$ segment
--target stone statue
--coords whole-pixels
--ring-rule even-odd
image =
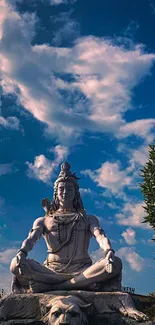
[[[79,190],[78,179],[74,173],[71,173],[69,164],[66,162],[61,165],[61,171],[54,185],[54,192],[52,204],[48,199],[43,199],[42,204],[46,212],[46,215],[35,220],[32,228],[27,238],[23,243],[16,256],[11,263],[10,269],[13,274],[12,289],[12,293],[31,292],[44,292],[56,290],[74,290],[78,289],[87,290],[95,290],[100,289],[100,285],[108,285],[109,281],[118,278],[121,282],[121,275],[122,263],[120,258],[116,257],[109,240],[106,236],[104,230],[100,227],[98,219],[93,215],[87,215],[84,209]],[[42,236],[45,238],[48,254],[43,266],[32,259],[27,258],[28,252],[31,251],[36,242]],[[94,236],[103,252],[103,258],[93,264],[88,252],[89,243],[92,236]]]

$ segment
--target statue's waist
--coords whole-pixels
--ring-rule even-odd
[[[71,258],[64,259],[60,257],[57,255],[53,254],[49,252],[48,253],[46,261],[49,263],[56,264],[54,263],[68,264],[68,263],[70,259]],[[74,258],[71,263],[72,264],[88,264],[88,262],[91,266],[92,262],[92,261],[90,257],[88,256],[89,257],[81,258]]]

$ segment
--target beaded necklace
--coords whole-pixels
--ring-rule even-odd
[[[64,218],[64,216],[60,214],[58,215],[54,215],[54,219],[56,224],[57,224],[57,238],[60,244],[65,244],[62,246],[68,246],[73,242],[74,236],[75,227],[76,223],[80,220],[80,215],[75,213],[74,216],[66,215]],[[62,225],[66,226],[67,224],[67,235],[65,240],[63,241],[62,241],[60,233],[61,232],[60,229]]]

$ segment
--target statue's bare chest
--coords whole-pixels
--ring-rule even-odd
[[[83,237],[86,237],[89,232],[89,226],[87,221],[88,220],[83,218],[79,215],[79,216],[74,214],[63,217],[64,216],[53,216],[45,218],[44,227],[44,235],[49,245],[49,246],[58,247],[57,245],[71,245],[71,243],[74,243],[74,240],[82,240]]]

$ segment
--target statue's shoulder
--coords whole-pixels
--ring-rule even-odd
[[[88,222],[90,225],[94,225],[98,226],[99,225],[99,221],[97,217],[96,216],[91,214],[87,214],[87,218]]]
[[[44,220],[44,228],[45,232],[50,230],[48,229],[52,229],[51,228],[55,223],[55,218],[54,214],[53,214],[49,213],[51,214],[45,215]]]
[[[44,227],[44,225],[45,217],[40,217],[36,219],[33,224],[33,228],[36,227]]]

